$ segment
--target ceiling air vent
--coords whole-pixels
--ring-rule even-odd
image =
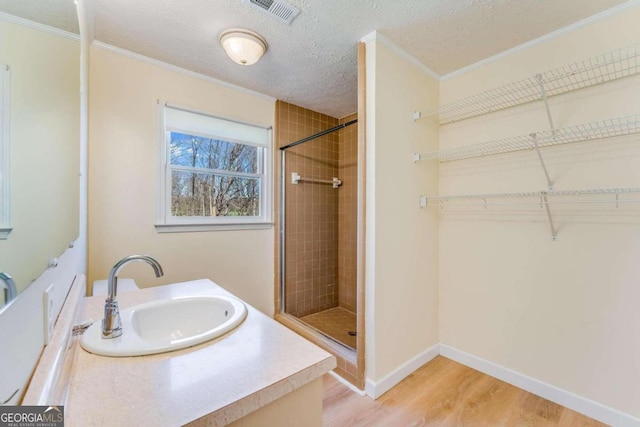
[[[293,6],[281,0],[241,0],[245,3],[260,11],[288,24],[292,22],[295,17],[299,14],[300,10]]]

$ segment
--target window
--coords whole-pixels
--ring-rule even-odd
[[[221,228],[264,228],[270,226],[271,214],[270,154],[271,136],[270,129],[215,117],[161,104],[159,113],[161,126],[159,140],[159,201],[156,228],[162,232],[210,230]]]
[[[9,133],[9,126],[10,122],[9,115],[10,108],[9,97],[9,66],[0,64],[0,240],[7,239],[12,229],[10,225],[10,174],[9,151],[10,142]]]

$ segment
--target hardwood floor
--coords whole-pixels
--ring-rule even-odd
[[[412,374],[375,401],[366,396],[358,396],[330,375],[324,376],[324,402],[323,423],[324,427],[369,426],[402,427],[409,426],[572,426],[605,426],[603,424],[556,404],[443,357],[439,356]]]

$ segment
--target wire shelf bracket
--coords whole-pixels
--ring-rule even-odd
[[[640,42],[626,47],[614,50],[545,72],[464,98],[423,111],[417,111],[413,113],[413,121],[426,117],[437,117],[440,124],[443,125],[535,101],[542,101],[547,103],[547,98],[572,91],[634,75],[640,73]],[[550,120],[548,105],[546,105],[548,115]]]
[[[542,75],[537,73],[536,78],[539,82],[541,97],[543,101],[547,115],[548,121],[549,121],[550,129],[555,133],[555,129],[551,113],[545,88],[544,83],[544,79]]]
[[[547,181],[549,191],[554,191],[554,187],[542,155],[540,149],[540,147],[536,133],[532,133],[531,136],[538,157]]]
[[[554,225],[553,220],[550,209],[547,194],[546,192],[541,192],[541,196],[542,200],[541,201],[544,205],[546,211],[547,217],[549,223],[551,234],[551,240],[553,241],[557,241],[557,233]]]

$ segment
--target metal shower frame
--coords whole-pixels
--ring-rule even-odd
[[[285,314],[285,268],[286,264],[285,245],[285,226],[286,222],[285,207],[286,198],[285,194],[286,182],[286,165],[285,154],[288,149],[313,140],[357,123],[358,119],[355,119],[339,125],[317,133],[294,142],[279,148],[280,152],[280,226],[280,289],[280,311]],[[329,336],[333,341],[339,342]]]

